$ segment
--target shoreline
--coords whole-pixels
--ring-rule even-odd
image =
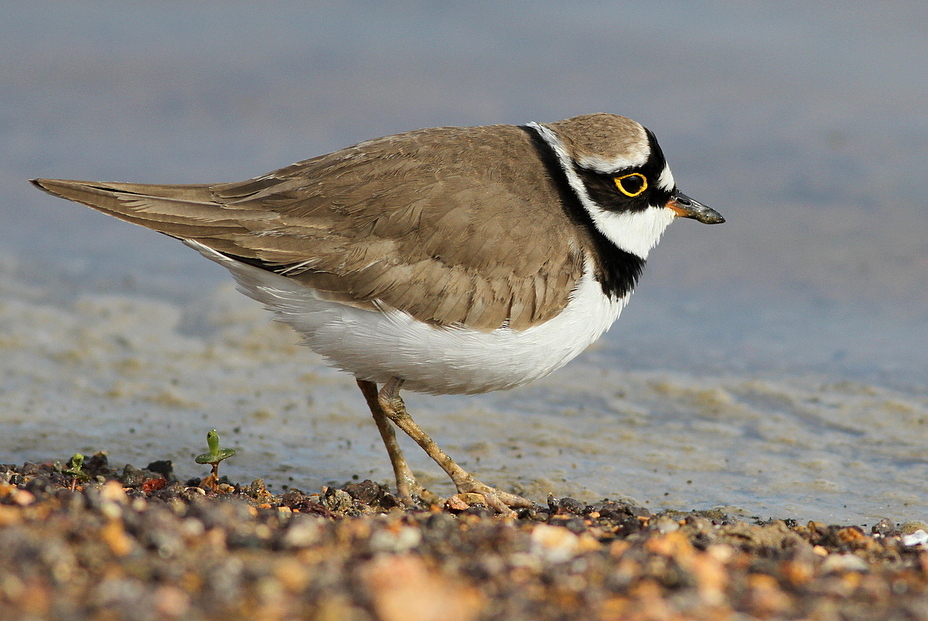
[[[847,618],[928,619],[928,523],[878,523],[869,528],[789,520],[749,521],[714,511],[652,511],[629,503],[608,501],[586,504],[570,498],[551,499],[512,518],[500,518],[481,505],[404,508],[386,487],[367,480],[308,494],[295,489],[272,495],[259,479],[247,485],[176,480],[169,461],[154,462],[145,468],[110,466],[104,452],[88,459],[80,476],[67,473],[59,462],[0,467],[0,617],[23,619],[367,619],[400,620],[553,619],[572,618],[611,619]]]

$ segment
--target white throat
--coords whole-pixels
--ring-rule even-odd
[[[665,229],[676,217],[675,213],[669,208],[652,206],[642,212],[626,212],[616,213],[600,209],[595,205],[588,208],[596,228],[614,244],[619,248],[636,255],[643,259],[647,259],[650,251],[657,243]]]

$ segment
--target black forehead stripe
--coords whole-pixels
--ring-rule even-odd
[[[649,162],[653,161],[658,164],[659,164],[662,169],[666,162],[662,150],[660,147],[655,135],[651,130],[644,128],[647,136],[648,136],[650,155],[649,156]]]
[[[663,171],[666,166],[666,160],[654,133],[646,128],[644,129],[648,137],[650,154],[646,162],[642,167],[642,172],[651,178],[657,179]]]
[[[562,207],[570,220],[586,229],[589,233],[592,240],[597,263],[594,276],[600,284],[605,295],[614,299],[622,298],[633,290],[642,272],[645,262],[641,257],[618,248],[595,227],[591,216],[571,186],[567,176],[554,150],[535,128],[528,126],[519,126],[530,138],[538,156],[556,187]]]

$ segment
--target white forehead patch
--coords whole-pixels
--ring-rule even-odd
[[[676,186],[674,178],[669,166],[666,163],[658,179],[658,186],[668,192],[673,191]]]

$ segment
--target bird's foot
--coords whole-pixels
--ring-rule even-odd
[[[515,516],[514,508],[528,508],[534,504],[530,501],[520,496],[494,488],[480,482],[468,474],[464,480],[456,482],[458,493],[451,498],[472,505],[474,500],[481,501],[501,515],[506,516]]]
[[[414,505],[414,497],[418,496],[431,505],[433,499],[441,500],[417,483],[403,456],[390,422],[396,425],[420,446],[450,477],[458,490],[458,500],[463,501],[462,495],[478,494],[487,505],[502,515],[515,515],[511,508],[524,508],[533,506],[530,501],[517,495],[501,491],[481,483],[457,464],[419,427],[408,413],[399,391],[403,383],[402,379],[395,377],[385,383],[379,392],[374,382],[359,379],[358,384],[367,401],[390,456],[397,482],[397,489],[401,498]]]
[[[400,498],[404,505],[410,508],[421,506],[441,505],[443,500],[440,496],[429,490],[418,483],[414,479],[405,481],[405,485],[398,485],[397,491]]]

